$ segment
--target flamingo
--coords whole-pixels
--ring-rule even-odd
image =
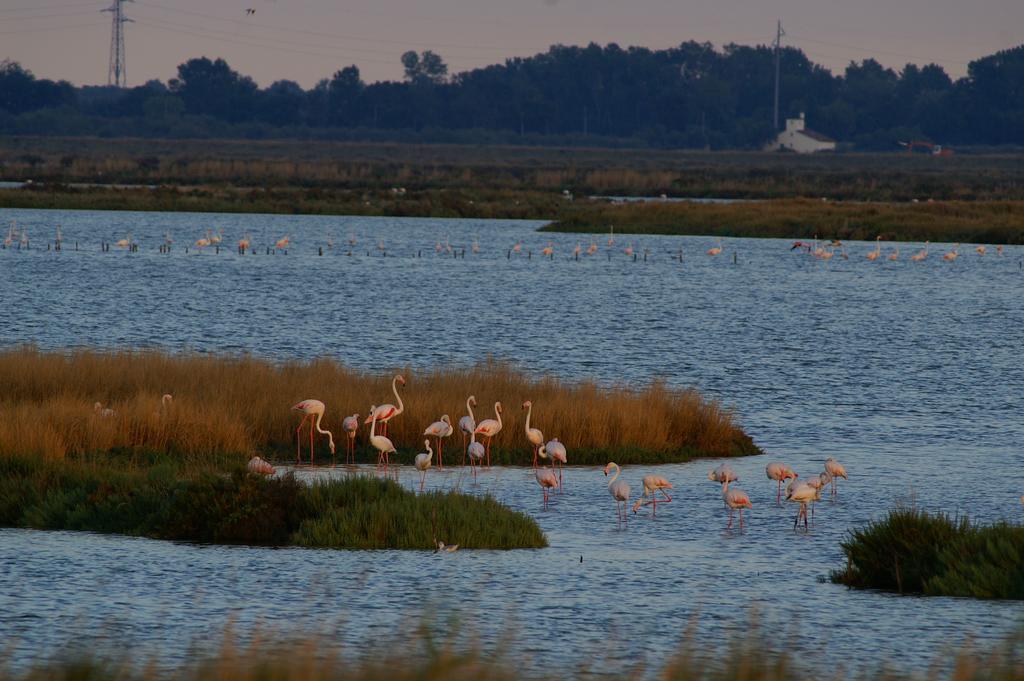
[[[790,479],[796,479],[799,475],[788,466],[779,462],[771,462],[766,467],[766,474],[768,479],[778,481],[777,503],[780,503],[782,490],[782,485],[785,480]]]
[[[253,456],[248,462],[246,467],[248,472],[261,475],[273,475],[275,471],[274,467],[268,462],[258,456]]]
[[[346,463],[355,463],[355,440],[359,424],[359,414],[357,413],[344,418],[342,424],[342,430],[347,435],[346,446]]]
[[[209,238],[211,245],[218,245],[222,242],[223,238],[223,230],[219,229],[216,233],[209,233]]]
[[[476,254],[480,252],[480,247],[478,237],[475,237],[472,243],[471,248],[472,253]]]
[[[523,402],[522,408],[527,410],[527,415],[525,425],[525,429],[526,437],[533,446],[533,468],[537,467],[538,450],[544,443],[544,437],[542,432],[538,429],[530,427],[530,422],[532,411],[532,402],[528,400]]]
[[[549,489],[558,488],[559,484],[558,480],[554,472],[553,468],[545,468],[543,465],[535,469],[535,477],[543,492],[544,498],[544,507],[547,508],[549,496]],[[543,458],[548,458],[542,448],[539,455]]]
[[[350,232],[347,241],[350,247],[354,247],[357,243],[357,239],[354,233]]]
[[[20,247],[28,248],[29,244],[29,238],[27,232],[27,228],[23,228],[21,232],[20,241]]]
[[[115,245],[119,248],[126,248],[130,247],[132,243],[131,234],[127,234],[129,235],[125,238],[118,240]]]
[[[437,548],[434,553],[446,552],[450,553],[455,552],[460,548],[458,544],[451,545],[447,545],[442,541],[437,540]]]
[[[597,252],[598,248],[596,243],[592,238],[592,240],[586,251],[587,256],[592,255]]]
[[[876,237],[876,245],[874,250],[867,253],[867,259],[870,261],[874,261],[880,257],[881,253],[880,242],[881,237],[880,235]]]
[[[475,418],[473,414],[472,407],[476,405],[475,396],[470,395],[467,399],[466,404],[468,415],[461,417],[459,423],[459,428],[463,435],[464,447],[464,456],[462,462],[464,467],[467,450],[467,436],[472,435],[476,427]]]
[[[275,250],[284,250],[288,248],[290,244],[290,235],[286,235],[275,242]]]
[[[301,459],[301,440],[298,435],[308,418],[310,422],[310,463],[313,464],[314,452],[314,430],[321,434],[326,434],[329,439],[329,447],[332,457],[335,453],[335,445],[331,431],[321,428],[321,422],[326,409],[323,402],[313,399],[309,399],[298,402],[290,408],[304,414],[303,419],[296,430],[297,444],[297,464]]]
[[[899,259],[900,252],[898,246],[888,255],[888,261],[895,261]]]
[[[486,447],[487,467],[490,468],[490,461],[489,452],[492,439],[501,431],[502,427],[501,415],[502,411],[502,406],[500,402],[496,402],[494,407],[496,419],[485,419],[478,424],[474,432],[487,438]]]
[[[243,252],[249,249],[251,245],[251,238],[249,234],[245,234],[238,242],[238,248]]]
[[[582,252],[582,247],[579,241],[573,250],[573,255],[577,260]]]
[[[8,233],[5,238],[3,244],[5,248],[11,246],[14,240],[15,233],[16,227],[16,222],[12,220],[9,229]]]
[[[414,460],[414,464],[417,470],[421,471],[421,477],[420,492],[423,492],[424,488],[426,472],[430,468],[433,456],[433,452],[431,448],[429,439],[425,439],[424,441],[427,452],[417,454]]]
[[[105,418],[113,417],[116,413],[113,409],[109,408],[104,408],[102,404],[98,401],[93,404],[94,412],[101,416]]]
[[[943,261],[952,261],[958,258],[958,247],[961,245],[957,242],[951,250],[943,255]]]
[[[729,463],[724,463],[719,466],[708,473],[708,480],[721,483],[738,481],[738,476]]]
[[[614,229],[613,225],[609,225],[609,236],[607,242],[608,247],[612,247],[614,244]]]
[[[609,481],[607,485],[609,493],[616,501],[617,507],[617,518],[619,522],[625,522],[628,520],[626,511],[628,504],[630,493],[630,486],[623,480],[619,480],[621,469],[617,463],[613,462],[609,462],[603,470],[606,477],[614,467],[615,474]]]
[[[729,489],[729,481],[727,480],[723,483],[722,492],[722,497],[726,505],[729,509],[729,522],[726,528],[731,528],[733,520],[733,511],[739,509],[739,523],[741,530],[743,526],[743,517],[742,512],[744,508],[752,509],[752,504],[747,494],[738,488]]]
[[[521,242],[516,242],[512,247],[512,253],[518,254],[521,252],[521,248],[522,248]]]
[[[397,452],[391,440],[385,436],[375,434],[375,428],[377,421],[376,410],[372,410],[373,414],[371,422],[369,441],[374,448],[378,450],[378,468],[383,464],[385,471],[390,463],[389,454]]]
[[[634,514],[638,511],[641,506],[649,504],[653,505],[652,516],[656,514],[656,509],[658,501],[657,492],[661,492],[664,497],[660,503],[668,503],[673,500],[666,490],[673,489],[673,485],[664,477],[655,475],[648,475],[643,477],[643,492],[641,498],[636,501],[633,507]]]
[[[484,445],[476,441],[476,433],[475,431],[471,433],[471,442],[470,442],[467,450],[471,467],[473,470],[474,480],[476,479],[477,473],[477,467],[482,464],[485,454],[485,450]]]
[[[825,461],[825,469],[831,479],[831,493],[833,496],[837,495],[837,487],[836,478],[841,477],[848,480],[847,473],[844,467],[837,461],[834,458],[830,457]]]
[[[450,421],[449,415],[444,414],[439,421],[434,422],[425,430],[423,434],[433,436],[437,439],[438,451],[438,468],[443,470],[442,438],[446,438],[452,435],[454,431]]]
[[[632,256],[634,252],[634,248],[632,243],[631,243],[624,249],[624,253],[628,256]]]
[[[567,454],[565,446],[556,438],[554,438],[544,446],[545,453],[552,459],[552,469],[557,462],[558,466],[558,475],[560,489],[562,484],[562,471],[563,465],[567,463]]]
[[[548,242],[547,246],[542,249],[542,254],[545,256],[552,256],[554,249],[552,243]]]
[[[1003,246],[1004,245],[1001,244],[997,245],[997,253],[998,257],[1003,255]]]
[[[819,496],[819,491],[806,482],[802,482],[787,489],[786,500],[800,504],[797,517],[794,522],[794,529],[796,528],[800,518],[803,517],[806,529],[807,525],[807,506]]]
[[[397,407],[392,404],[386,404],[375,407],[365,419],[364,424],[371,423],[374,418],[380,420],[383,425],[383,433],[386,437],[388,433],[388,423],[391,419],[404,412],[404,404],[397,390],[397,384],[405,385],[406,381],[402,375],[394,375],[392,382],[392,389],[398,403]]]
[[[706,251],[707,255],[712,256],[716,256],[722,253],[723,250],[720,238],[717,241],[717,246],[711,248]]]
[[[930,242],[926,241],[923,248],[917,253],[911,256],[911,260],[915,262],[922,261],[928,257],[928,246]]]
[[[982,245],[980,245],[975,248],[976,253],[980,256],[984,256],[986,254],[987,250],[986,246]]]

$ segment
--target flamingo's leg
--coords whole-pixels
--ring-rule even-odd
[[[307,419],[310,415],[304,415],[302,420],[299,425],[296,429],[297,453],[297,463],[301,463],[301,430]]]
[[[538,447],[535,445],[533,448],[533,468],[535,469],[537,468],[538,456]]]
[[[491,466],[490,461],[490,453],[491,437],[489,436],[487,440],[486,451],[487,466],[488,470]]]
[[[314,455],[314,435],[313,420],[311,416],[310,423],[310,428],[309,432],[310,434],[310,464],[313,465]]]
[[[443,457],[442,442],[440,436],[437,437],[438,459],[438,466],[439,470],[443,470]]]

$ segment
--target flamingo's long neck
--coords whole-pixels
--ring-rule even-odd
[[[527,415],[525,425],[525,430],[528,436],[529,435],[530,427],[530,422],[532,411],[532,402],[528,407]]]
[[[376,409],[372,409],[372,413],[371,430],[370,435],[371,441],[375,436],[375,428],[378,416]]]
[[[496,419],[498,423],[500,429],[502,426],[501,414],[500,403],[495,403],[495,409]]]
[[[396,415],[404,411],[404,405],[400,396],[397,390],[397,377],[394,377],[392,384],[393,392],[396,398],[397,404],[397,409],[395,413]]]
[[[323,412],[318,412],[317,417],[315,424],[315,427],[318,433],[323,434],[327,434],[329,438],[330,444],[333,451],[334,445],[333,435],[330,430],[326,430],[321,428],[321,421],[323,416]]]
[[[469,416],[471,420],[475,423],[475,416],[474,416],[471,404],[472,397],[467,399],[466,405]]]
[[[617,464],[613,464],[615,467],[615,472],[614,476],[610,479],[608,483],[608,487],[611,488],[612,486],[618,478],[620,474],[621,470]]]

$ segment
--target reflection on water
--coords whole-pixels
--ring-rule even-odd
[[[570,251],[589,236],[534,234],[535,222],[130,213],[3,211],[33,235],[32,251],[0,251],[6,305],[0,308],[0,344],[31,342],[44,346],[153,347],[253,354],[280,359],[329,355],[366,370],[473,363],[491,355],[567,379],[694,385],[734,406],[745,427],[770,454],[733,463],[755,507],[745,532],[727,531],[718,489],[704,477],[714,461],[657,468],[676,485],[675,502],[618,530],[600,469],[569,469],[566,488],[545,512],[530,470],[495,468],[475,485],[455,469],[429,473],[428,485],[490,494],[537,517],[551,540],[550,549],[509,553],[346,552],[199,546],[82,534],[0,530],[0,630],[20,661],[98,639],[182,657],[233,620],[243,635],[254,626],[318,632],[345,643],[392,640],[411,631],[420,612],[459,610],[467,638],[493,643],[514,632],[527,666],[592,663],[606,637],[621,642],[600,669],[663,660],[693,618],[699,640],[711,646],[746,627],[752,608],[768,625],[793,631],[793,646],[809,655],[826,651],[853,668],[873,667],[884,659],[910,670],[969,635],[990,643],[1019,623],[1019,605],[853,592],[818,580],[843,562],[839,544],[847,531],[904,500],[981,519],[1018,518],[1024,483],[1019,448],[1024,432],[1020,411],[1024,372],[1018,359],[1024,318],[1020,248],[980,258],[969,249],[953,264],[940,261],[940,245],[924,263],[866,261],[869,244],[849,244],[850,260],[817,261],[794,253],[780,240],[725,239],[722,257],[704,256],[713,239],[617,236],[613,251],[598,234],[599,254],[574,261]],[[844,463],[852,476],[835,503],[820,504],[815,525],[808,534],[792,532],[793,507],[778,508],[763,465],[776,457],[812,474],[830,454]],[[224,229],[226,245],[249,231],[260,255],[182,251],[209,229]],[[141,251],[101,253],[99,247],[131,232]],[[58,254],[39,247],[59,222],[66,248]],[[467,251],[465,259],[436,254],[434,244],[447,241]],[[289,233],[289,255],[265,256],[265,247]],[[348,474],[339,469],[300,469],[302,477]],[[177,241],[171,255],[156,253],[166,231]],[[624,471],[636,493],[644,468]],[[402,483],[415,488],[418,479],[407,465]],[[549,240],[556,250],[553,261],[539,256]],[[524,254],[508,258],[508,248],[521,240]],[[350,233],[358,240],[352,256],[346,255]],[[621,252],[632,241],[637,262]],[[331,236],[336,247],[315,255]],[[467,248],[478,237],[481,254]]]

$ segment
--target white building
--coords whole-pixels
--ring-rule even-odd
[[[776,138],[765,147],[765,151],[793,151],[799,153],[811,153],[823,151],[835,151],[836,142],[823,134],[806,129],[805,124],[805,117],[802,112],[798,118],[791,118],[786,120],[786,129],[779,133]]]

